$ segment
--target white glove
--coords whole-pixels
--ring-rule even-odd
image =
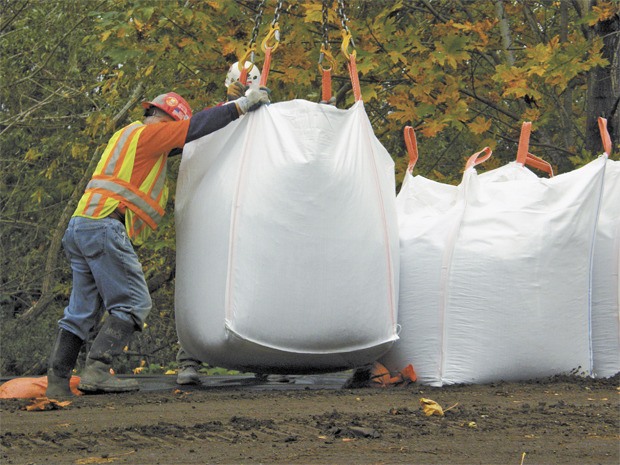
[[[234,101],[237,106],[240,115],[246,114],[248,112],[253,111],[260,107],[261,105],[270,103],[269,95],[270,91],[267,87],[262,87],[259,89],[255,89],[251,88],[246,91],[245,96],[241,97]]]

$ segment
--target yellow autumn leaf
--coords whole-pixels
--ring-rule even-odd
[[[397,62],[407,63],[407,60],[405,56],[399,51],[390,51],[389,53],[388,51],[388,56],[392,62],[393,63],[399,63]]]
[[[439,132],[445,128],[445,123],[435,120],[430,120],[425,123],[422,127],[420,132],[426,137],[430,138],[436,136]]]
[[[593,6],[592,11],[597,15],[597,19],[599,22],[608,20],[614,16],[617,12],[617,5],[614,5],[614,2],[608,2],[601,5]]]
[[[164,374],[165,375],[175,375],[177,374],[176,370],[169,370],[171,369],[167,370]]]
[[[138,374],[143,373],[141,372],[145,370],[147,364],[145,360],[143,358],[140,362],[139,367],[137,367],[132,370],[134,374]]]
[[[430,416],[434,415],[443,416],[444,414],[442,407],[436,402],[430,399],[424,398],[420,398],[420,403],[423,409],[426,416]]]
[[[491,126],[491,121],[481,116],[478,116],[472,121],[468,125],[469,129],[475,134],[482,134],[489,130]]]
[[[24,160],[28,161],[32,161],[36,160],[40,158],[42,154],[37,150],[34,148],[30,148],[27,152],[24,157]]]
[[[547,65],[546,64],[542,64],[540,65],[536,65],[532,66],[527,70],[527,74],[530,76],[534,75],[543,76],[544,76],[545,73],[547,69]]]

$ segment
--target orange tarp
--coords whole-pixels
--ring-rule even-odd
[[[376,383],[377,383],[382,387],[399,384],[408,384],[417,381],[417,376],[413,367],[411,364],[407,365],[403,370],[392,375],[387,368],[378,362],[375,362],[372,367],[371,372],[371,380]]]
[[[15,378],[6,382],[0,386],[0,398],[8,399],[9,398],[38,398],[45,397],[48,381],[46,376],[33,378],[34,377],[29,377]],[[74,395],[81,395],[82,393],[77,389],[80,379],[78,376],[72,376],[70,380],[70,387]]]

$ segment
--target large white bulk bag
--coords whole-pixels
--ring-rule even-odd
[[[526,379],[578,370],[591,373],[589,301],[592,244],[605,164],[602,158],[580,170],[552,179],[541,179],[520,163],[512,163],[480,175],[472,169],[467,170],[460,186],[444,185],[407,173],[397,199],[401,255],[399,312],[400,338],[380,361],[391,371],[398,371],[412,362],[421,383],[435,385]]]
[[[179,174],[176,202],[177,245],[176,310],[177,330],[181,344],[191,355],[212,365],[256,372],[316,372],[346,369],[370,363],[389,349],[395,339],[399,264],[393,160],[374,135],[361,101],[346,111],[297,99],[264,107],[185,147]]]
[[[602,157],[582,168],[548,179],[533,178],[501,182],[483,182],[472,169],[466,171],[463,182],[466,206],[453,253],[446,287],[448,291],[444,322],[444,339],[441,383],[481,383],[502,380],[520,380],[571,372],[592,373],[590,342],[590,287],[593,244],[605,168],[606,157]]]

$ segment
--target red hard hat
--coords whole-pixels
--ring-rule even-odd
[[[160,95],[151,101],[142,102],[142,106],[146,109],[152,106],[157,107],[176,120],[179,121],[191,118],[192,114],[191,109],[185,100],[181,96],[174,92],[169,92]]]

